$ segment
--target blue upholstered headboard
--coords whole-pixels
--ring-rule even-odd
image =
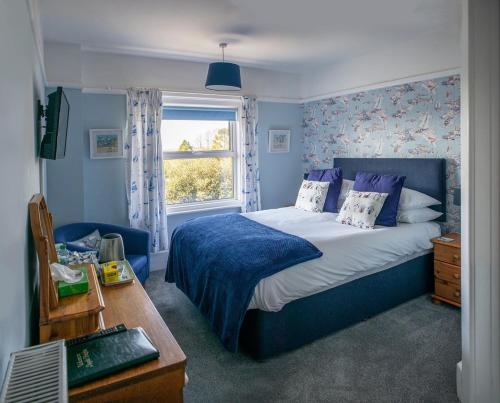
[[[444,214],[435,221],[446,221],[446,199],[447,195],[446,180],[446,159],[438,159],[412,158],[408,159],[398,158],[334,158],[334,167],[341,167],[342,169],[344,178],[354,180],[357,172],[370,172],[380,174],[394,174],[406,176],[404,187],[416,190],[426,194],[442,202],[440,206],[432,206],[431,208]]]

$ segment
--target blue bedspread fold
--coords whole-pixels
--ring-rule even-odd
[[[239,332],[255,287],[260,280],[273,274],[296,264],[320,257],[323,253],[309,242],[299,237],[285,233],[263,225],[238,214],[233,213],[209,216],[191,220],[177,227],[172,235],[165,280],[176,284],[209,320],[213,330],[227,349],[231,351],[237,351]]]

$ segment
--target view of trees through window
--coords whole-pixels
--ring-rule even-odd
[[[169,157],[164,159],[164,168],[166,179],[166,196],[168,204],[176,204],[209,201],[233,198],[233,155],[228,156],[220,155],[220,151],[227,151],[227,154],[231,154],[232,147],[229,126],[229,122],[193,121],[167,121],[162,121],[162,132],[164,149]],[[187,157],[181,152],[195,152]],[[218,156],[213,156],[213,152],[217,152]]]

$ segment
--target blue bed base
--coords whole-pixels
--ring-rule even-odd
[[[378,314],[407,301],[432,291],[433,283],[433,253],[409,261],[397,266],[353,281],[323,292],[287,303],[280,312],[268,312],[255,309],[247,311],[240,335],[240,349],[259,361],[299,347]]]
[[[251,310],[247,312],[240,334],[240,348],[257,359],[264,359],[283,352],[291,350],[359,322],[414,298],[433,291],[433,254],[428,254],[389,269],[353,281],[323,292],[288,303],[280,312],[267,312],[259,310]],[[357,172],[363,171],[384,174],[406,175],[404,186],[427,194],[439,200],[443,204],[431,207],[444,214],[435,221],[446,221],[446,160],[438,158],[423,159],[419,158],[402,159],[396,158],[334,158],[333,166],[342,168],[344,178],[354,180]]]

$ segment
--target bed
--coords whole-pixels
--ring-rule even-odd
[[[239,332],[239,348],[257,359],[263,359],[293,349],[377,314],[432,290],[432,252],[429,240],[440,233],[439,225],[435,222],[403,225],[391,228],[382,227],[372,231],[362,230],[334,222],[334,213],[311,213],[291,208],[285,208],[242,215],[253,221],[307,240],[318,247],[323,256],[294,265],[262,279],[255,287]],[[357,172],[364,171],[385,174],[406,175],[405,187],[420,191],[442,202],[433,208],[443,213],[439,220],[444,222],[446,210],[445,159],[382,159],[336,158],[333,167],[342,167],[345,179],[354,179]],[[343,251],[340,257],[337,250]]]
[[[342,224],[336,221],[338,214],[325,212],[320,214],[289,207],[243,214],[262,224],[306,239],[314,244],[323,254],[322,256],[285,269],[263,279],[257,284],[248,308],[271,312],[277,312],[292,301],[312,295],[396,266],[430,253],[432,248],[431,239],[440,235],[440,226],[435,222],[428,222],[412,224],[402,223],[395,227],[376,226],[374,230],[365,230],[349,225]]]

